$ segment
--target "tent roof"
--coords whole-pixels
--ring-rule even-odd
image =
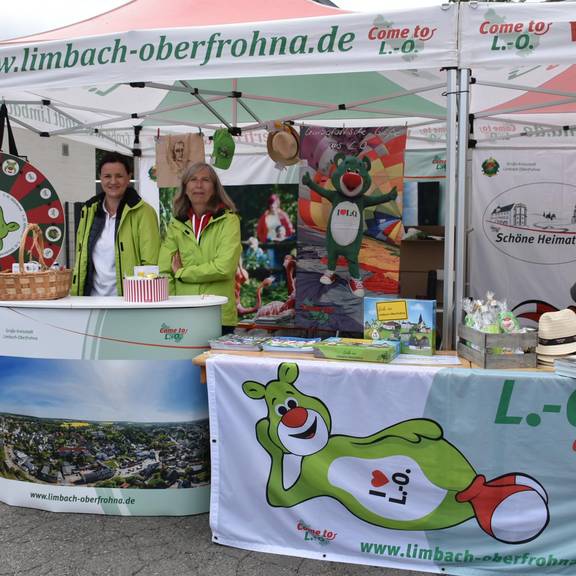
[[[122,6],[83,21],[42,33],[10,40],[5,43],[39,42],[126,32],[130,30],[160,29],[206,26],[222,24],[233,24],[325,16],[348,13],[346,11],[316,3],[312,0],[288,0],[265,2],[258,0],[246,0],[235,2],[228,0],[163,0],[160,10],[158,0],[132,0]]]

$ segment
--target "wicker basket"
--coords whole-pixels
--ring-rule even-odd
[[[48,268],[43,257],[44,245],[42,232],[38,224],[29,224],[22,235],[19,251],[19,266],[20,272],[14,273],[10,271],[0,272],[0,300],[10,301],[15,300],[49,300],[62,298],[68,295],[71,287],[72,271],[68,269],[57,270]],[[31,231],[33,238],[30,253],[35,249],[42,271],[34,272],[24,272],[24,255],[26,239]]]

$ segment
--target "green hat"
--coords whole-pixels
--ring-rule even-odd
[[[223,128],[215,131],[213,137],[213,141],[212,164],[217,168],[224,169],[228,169],[231,165],[235,149],[235,143],[231,135],[227,129]]]

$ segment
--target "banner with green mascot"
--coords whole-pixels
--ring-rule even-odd
[[[401,127],[336,128],[310,126],[301,128],[301,173],[299,197],[297,296],[297,324],[301,326],[356,332],[362,332],[363,297],[398,293],[399,245],[402,235],[402,191],[406,129]]]

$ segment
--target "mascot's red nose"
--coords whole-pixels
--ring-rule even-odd
[[[343,175],[342,180],[344,184],[348,190],[354,190],[361,185],[362,181],[362,176],[359,174],[351,172],[347,172]]]
[[[305,424],[307,420],[308,416],[306,409],[301,407],[297,407],[290,410],[284,414],[281,420],[282,424],[288,427],[293,428],[297,428]]]

